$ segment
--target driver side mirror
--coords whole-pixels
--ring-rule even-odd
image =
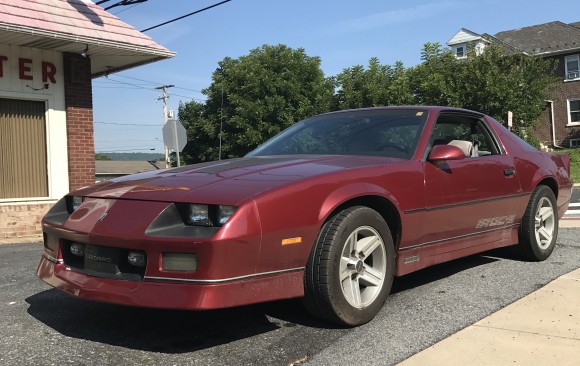
[[[435,145],[429,153],[428,160],[434,162],[439,162],[451,160],[460,160],[466,158],[465,153],[459,148],[455,146],[449,145]]]

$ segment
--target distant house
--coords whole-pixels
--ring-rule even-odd
[[[24,237],[37,237],[42,233],[40,219],[55,202],[71,190],[94,183],[95,177],[92,79],[149,63],[173,57],[175,54],[89,0],[2,0],[0,7],[0,241]]]
[[[159,162],[153,161],[126,161],[104,160],[97,160],[95,163],[95,178],[97,182],[108,180],[127,175],[163,169],[165,165],[164,161]]]
[[[561,82],[551,96],[550,100],[546,100],[546,110],[540,117],[536,127],[536,134],[541,143],[546,146],[557,147],[580,147],[580,22],[568,24],[557,21],[548,23],[499,32],[493,36],[485,33],[479,34],[464,28],[458,31],[447,43],[457,58],[466,58],[468,47],[475,47],[476,54],[482,53],[486,46],[492,43],[500,45],[508,52],[520,52],[527,55],[532,55],[557,60],[558,64],[555,76],[561,78]]]

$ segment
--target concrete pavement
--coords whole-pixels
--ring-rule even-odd
[[[432,366],[443,365],[530,365],[534,364],[566,366],[580,365],[580,268],[570,273],[562,276],[540,289],[417,354],[402,362],[398,366],[428,365]]]

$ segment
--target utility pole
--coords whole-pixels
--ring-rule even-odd
[[[162,97],[157,98],[157,100],[163,100],[163,109],[164,127],[168,120],[167,111],[167,100],[169,97],[167,94],[167,89],[175,86],[173,85],[163,85],[159,87],[154,88],[158,90],[162,90]],[[169,156],[169,150],[167,146],[165,146],[165,167],[168,168],[170,167]]]

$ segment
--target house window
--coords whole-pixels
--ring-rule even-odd
[[[580,99],[570,99],[572,100],[568,100],[568,124],[571,125],[579,125],[580,123]]]
[[[570,139],[569,142],[570,144],[570,148],[580,148],[580,139]]]
[[[455,54],[457,58],[461,58],[465,57],[465,47],[463,46],[457,46],[455,50]]]
[[[565,73],[566,79],[576,79],[580,78],[580,61],[579,54],[575,54],[577,55],[570,55],[565,57]]]

